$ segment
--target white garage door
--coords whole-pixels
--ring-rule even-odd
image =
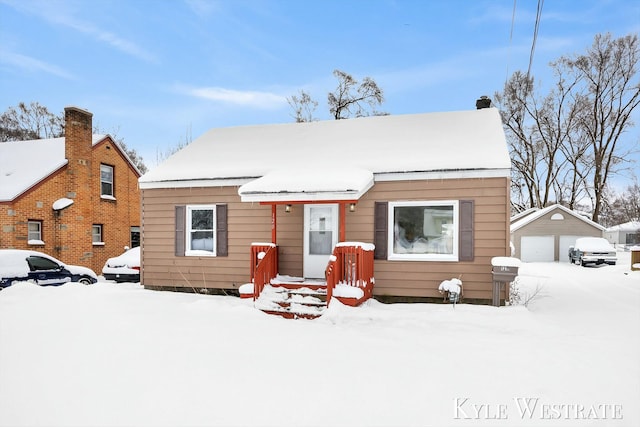
[[[585,236],[576,236],[564,235],[559,237],[559,262],[569,262],[568,253],[569,247],[574,245],[577,238],[583,237]]]
[[[554,262],[554,235],[549,236],[525,236],[521,237],[521,260],[524,262]]]

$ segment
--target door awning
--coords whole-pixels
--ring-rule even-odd
[[[240,187],[238,192],[243,202],[292,202],[334,200],[357,200],[371,188],[374,182],[373,173],[367,170],[355,168],[318,168],[310,167],[302,169],[286,168],[275,170]]]

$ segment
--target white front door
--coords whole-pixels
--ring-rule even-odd
[[[334,248],[338,241],[338,204],[308,204],[304,206],[304,249],[303,272],[305,278],[320,278],[324,279],[327,265]]]

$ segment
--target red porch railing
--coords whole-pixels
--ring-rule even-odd
[[[338,298],[344,303],[350,305],[357,305],[371,297],[375,280],[374,277],[374,245],[360,242],[342,242],[337,244],[331,257],[325,272],[327,284],[327,305],[329,304],[334,293],[337,285],[345,285],[361,289],[363,294],[360,296],[339,296]],[[357,291],[354,295],[358,295]]]
[[[253,294],[254,302],[260,294],[266,284],[270,283],[271,279],[275,278],[278,273],[278,252],[277,245],[270,243],[253,243],[251,246],[251,281],[254,287]]]

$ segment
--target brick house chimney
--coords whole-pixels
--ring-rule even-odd
[[[65,107],[65,157],[69,162],[70,167],[79,160],[83,160],[87,162],[91,159],[92,131],[92,113],[73,106]]]
[[[91,227],[93,218],[92,205],[92,189],[93,185],[92,162],[92,113],[73,106],[65,107],[65,157],[68,161],[66,169],[66,194],[62,194],[58,197],[66,197],[74,200],[74,206],[60,218],[60,235],[65,246],[61,247],[61,254],[62,260],[73,264],[87,264],[84,260],[92,256],[91,237]]]
[[[76,107],[65,107],[65,157],[68,161],[67,170],[68,177],[67,184],[67,193],[66,197],[73,199],[82,194],[90,194],[91,157],[92,141],[92,113]]]

